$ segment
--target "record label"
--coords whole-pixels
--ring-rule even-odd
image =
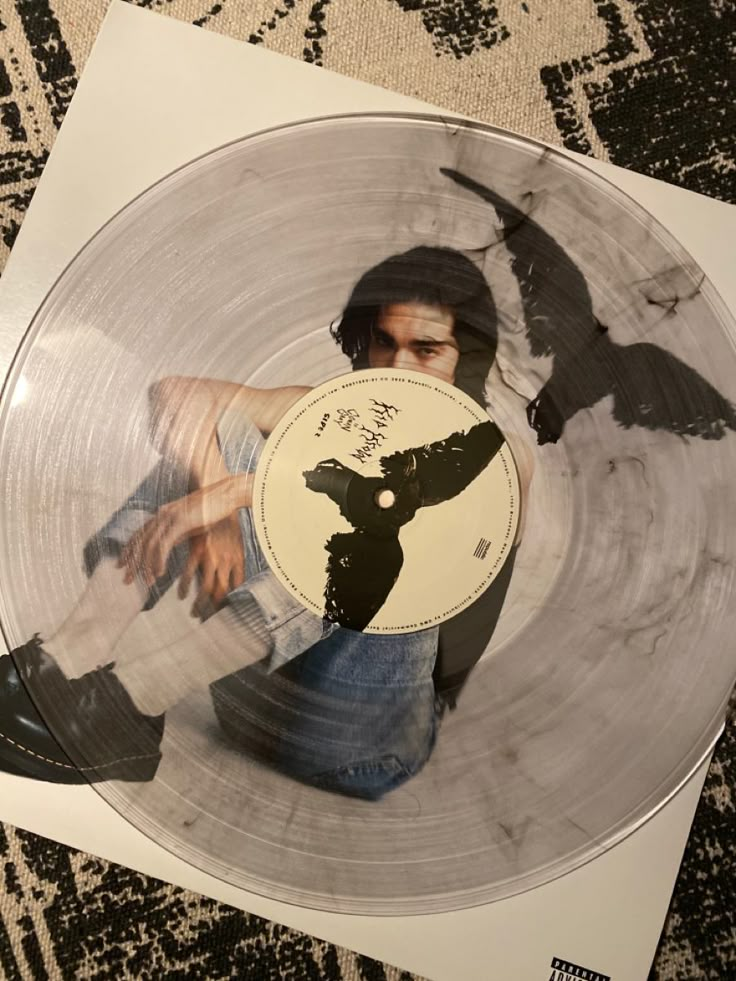
[[[277,577],[307,609],[343,626],[372,633],[402,633],[433,627],[467,607],[488,587],[500,570],[514,540],[519,510],[519,486],[513,459],[498,427],[474,401],[449,383],[416,372],[394,369],[344,375],[312,390],[288,412],[270,438],[259,463],[254,490],[256,529],[261,547]]]

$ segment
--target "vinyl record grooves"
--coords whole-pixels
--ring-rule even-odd
[[[1,510],[0,621],[18,672],[56,739],[112,806],[153,839],[210,874],[274,898],[341,912],[403,914],[463,908],[537,886],[599,855],[646,819],[683,784],[717,737],[733,681],[736,440],[734,323],[694,260],[647,213],[618,190],[560,154],[485,126],[388,113],[316,120],[263,133],[216,150],[168,176],[111,219],[65,270],[35,318],[4,388],[0,413]],[[219,578],[202,582],[208,548],[230,557]],[[108,705],[94,741],[79,719],[95,719],[96,705]],[[288,454],[272,451],[287,432],[297,433]]]

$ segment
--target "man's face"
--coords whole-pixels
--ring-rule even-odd
[[[459,349],[454,336],[454,316],[447,307],[432,306],[416,302],[388,304],[382,308],[377,323],[373,329],[368,354],[368,362],[370,368],[400,368],[414,370],[437,377],[454,384],[456,367],[459,359]]]

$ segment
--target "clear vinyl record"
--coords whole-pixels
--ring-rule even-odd
[[[619,190],[558,153],[491,128],[427,116],[357,115],[311,121],[256,135],[214,151],[168,176],[110,220],[67,268],[41,307],[15,360],[0,404],[1,521],[0,618],[16,671],[62,755],[36,753],[38,776],[82,774],[117,811],[163,846],[213,875],[274,898],[341,912],[396,914],[451,910],[511,895],[567,872],[612,846],[672,796],[713,744],[733,681],[736,442],[734,322],[700,269],[664,229]]]

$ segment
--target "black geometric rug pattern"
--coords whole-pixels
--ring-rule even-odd
[[[736,0],[332,0],[138,0],[139,6],[466,113],[726,201],[736,204]],[[347,981],[410,981],[413,975],[9,826],[0,826],[0,975],[4,978],[150,978],[343,979]],[[0,0],[0,265],[5,262],[32,197],[107,6],[106,0]],[[736,728],[730,724],[716,751],[692,830],[650,981],[736,978],[736,920],[733,885],[736,850]]]

